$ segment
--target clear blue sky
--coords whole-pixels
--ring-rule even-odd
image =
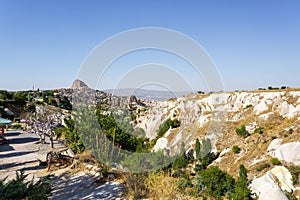
[[[177,1],[173,0],[165,1],[128,0],[110,1],[78,1],[74,0],[70,1],[51,0],[47,1],[34,0],[0,0],[0,64],[1,70],[0,89],[14,90],[31,89],[32,85],[41,89],[69,87],[76,77],[82,63],[92,49],[102,41],[115,34],[132,28],[149,27],[160,27],[174,29],[191,37],[204,47],[216,64],[223,78],[226,90],[245,89],[254,89],[261,87],[286,85],[292,87],[300,87],[300,1]],[[108,83],[102,87],[112,87]],[[199,83],[199,90],[203,85]]]

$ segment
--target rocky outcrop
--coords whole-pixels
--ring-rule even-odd
[[[162,102],[152,102],[146,112],[142,112],[138,117],[137,123],[137,127],[142,128],[146,131],[146,137],[152,139],[156,137],[156,132],[160,124],[168,118],[174,119],[174,118],[178,119],[185,128],[192,126],[195,128],[188,133],[180,127],[177,132],[173,132],[173,134],[180,134],[187,135],[194,131],[191,135],[196,134],[197,129],[207,126],[209,127],[208,134],[214,134],[213,138],[217,138],[216,134],[222,135],[222,123],[229,122],[234,122],[245,119],[250,116],[254,116],[258,119],[266,120],[277,113],[284,118],[289,118],[300,117],[300,91],[289,92],[279,91],[266,91],[262,92],[243,92],[221,93],[206,95],[189,95],[185,97],[170,100]],[[252,134],[257,127],[256,122],[252,122],[249,124],[245,124],[249,132]],[[295,101],[290,101],[292,97]]]
[[[78,79],[76,79],[73,83],[71,87],[71,89],[72,89],[87,88],[88,86],[82,81]]]
[[[250,187],[250,188],[254,194],[255,193],[259,200],[271,200],[269,199],[276,200],[288,200],[288,199],[284,193],[275,180],[274,175],[270,172],[269,172],[265,175],[259,178],[254,179],[251,184]]]
[[[275,157],[282,161],[284,161],[288,163],[291,163],[295,165],[300,165],[300,156],[298,152],[300,152],[300,142],[293,142],[282,144],[281,143],[282,140],[277,139],[273,141],[272,141],[268,148],[268,153],[273,157]]]

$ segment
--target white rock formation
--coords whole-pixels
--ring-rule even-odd
[[[153,146],[153,151],[158,151],[156,150],[167,148],[168,140],[165,138],[159,138],[156,143],[154,147]]]
[[[278,140],[274,140],[276,141],[272,141],[268,148],[269,154],[270,155],[288,163],[292,163],[296,165],[300,165],[300,154],[297,152],[300,152],[300,142],[293,142],[280,145]]]
[[[267,149],[268,152],[274,151],[279,148],[282,142],[282,139],[276,139],[272,140]]]
[[[280,187],[279,187],[274,178],[274,176],[271,172],[267,172],[266,175],[263,176],[259,178],[255,178],[252,182],[250,186],[250,190],[251,189],[253,193],[255,193],[259,200],[288,200],[288,199]]]
[[[295,189],[294,188],[292,181],[292,176],[288,169],[283,166],[277,166],[270,170],[270,172],[276,177],[279,182],[279,184],[282,190],[290,192]]]

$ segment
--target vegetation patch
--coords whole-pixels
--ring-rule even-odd
[[[233,152],[237,154],[241,152],[240,151],[241,149],[237,146],[233,146],[232,149]]]
[[[257,167],[256,168],[257,171],[261,171],[265,169],[270,167],[270,164],[266,163],[265,163],[261,165],[260,165]]]
[[[29,199],[36,200],[34,199],[44,200],[49,199],[47,198],[51,195],[52,187],[51,189],[52,180],[51,176],[47,176],[42,178],[36,182],[35,183],[32,179],[31,181],[27,181],[25,180],[28,175],[22,171],[20,172],[16,172],[16,178],[12,180],[5,183],[6,177],[4,180],[0,180],[0,200],[15,199]]]
[[[300,167],[300,166],[291,166],[288,168],[292,176],[292,181],[293,185],[295,185],[299,184]]]
[[[281,165],[281,163],[279,159],[277,158],[272,158],[271,161],[272,164],[275,165]]]
[[[236,134],[245,138],[248,138],[246,137],[250,136],[250,134],[246,129],[245,125],[242,125],[242,126],[236,129]]]

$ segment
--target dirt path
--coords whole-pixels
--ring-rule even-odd
[[[46,166],[39,166],[39,160],[45,161],[47,152],[51,151],[49,141],[45,141],[49,144],[36,144],[39,140],[38,135],[17,131],[6,131],[4,137],[8,140],[8,144],[0,145],[0,179],[7,177],[9,181],[16,176],[16,171],[23,170],[30,175],[26,178],[30,181],[33,177],[38,178],[46,174]],[[54,189],[51,199],[59,200],[60,199],[120,199],[123,193],[123,189],[122,185],[116,182],[109,182],[102,184],[95,182],[95,178],[89,175],[85,172],[81,172],[74,174],[69,173],[67,169],[62,169],[60,173],[54,173],[56,174],[53,185]],[[55,140],[54,144],[54,148],[60,148],[64,147],[63,143]]]
[[[46,160],[46,156],[47,152],[51,151],[50,144],[37,144],[39,138],[37,135],[19,131],[5,131],[4,137],[8,140],[8,144],[4,144],[0,145],[0,178],[2,179],[8,175],[8,180],[12,179],[16,176],[16,171],[23,170],[27,173],[36,175],[34,176],[39,178],[39,171],[45,167],[39,165],[39,160],[44,161]],[[64,146],[61,142],[55,141],[54,148],[61,148]],[[30,174],[28,178],[33,178]]]

